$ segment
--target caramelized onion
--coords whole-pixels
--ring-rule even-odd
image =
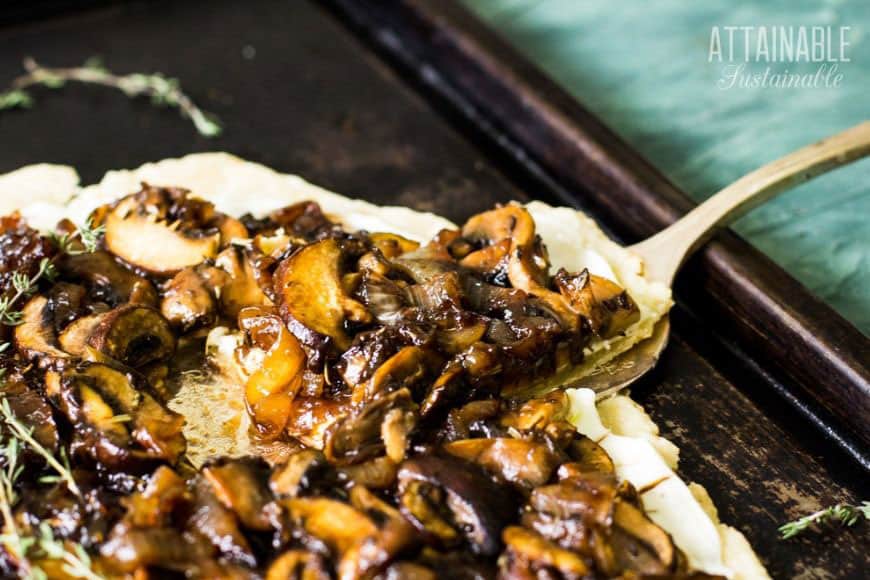
[[[239,326],[245,330],[253,344],[265,351],[261,366],[251,374],[245,385],[245,398],[257,427],[266,435],[276,435],[284,429],[290,414],[290,404],[300,388],[305,360],[305,354],[297,339],[291,334],[278,315],[264,313],[262,309],[250,307],[241,310],[239,317]]]

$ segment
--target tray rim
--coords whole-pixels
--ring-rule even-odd
[[[482,136],[522,165],[524,170],[549,183],[562,202],[581,207],[591,206],[605,229],[630,242],[641,239],[669,225],[696,205],[691,198],[558,84],[456,0],[396,0],[385,4],[372,0],[319,0],[404,74],[415,76],[415,85],[444,103]],[[715,324],[724,339],[746,351],[748,359],[770,371],[774,380],[764,381],[775,394],[815,428],[818,433],[870,472],[870,359],[870,339],[760,251],[729,229],[722,231],[686,264],[675,289],[676,299]]]

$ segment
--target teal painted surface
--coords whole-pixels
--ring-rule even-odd
[[[686,191],[700,201],[761,164],[870,117],[870,3],[866,0],[774,0],[737,3],[726,0],[691,2],[683,0],[464,0],[467,5],[610,125]],[[870,160],[865,160],[786,193],[736,223],[736,230],[870,335]],[[727,63],[707,62],[712,27],[719,26],[723,42],[725,25],[775,26],[833,26],[834,57],[838,57],[839,26],[848,26],[846,55],[851,61],[837,64],[843,76],[839,87],[720,88],[717,84]],[[819,64],[770,62],[771,70],[814,73]],[[753,61],[745,65],[760,74],[768,63]],[[742,59],[742,38],[738,38],[735,56]]]

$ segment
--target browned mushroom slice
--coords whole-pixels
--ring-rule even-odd
[[[136,527],[155,527],[170,524],[174,511],[191,499],[185,481],[177,473],[167,466],[159,466],[147,480],[147,484],[143,490],[130,495],[126,503],[128,512],[124,517]]]
[[[359,405],[371,400],[379,395],[403,388],[412,389],[427,377],[429,371],[430,361],[426,351],[416,346],[408,346],[403,348],[380,365],[369,380],[356,386],[353,392],[352,399],[355,404]]]
[[[83,437],[74,447],[77,452],[86,455],[105,465],[117,465],[126,468],[142,468],[157,460],[176,461],[185,450],[185,441],[181,431],[183,418],[160,405],[152,396],[136,388],[131,375],[103,364],[86,363],[76,368],[69,368],[62,373],[48,372],[45,379],[46,392],[72,423],[80,426],[76,432]]]
[[[387,456],[379,456],[361,463],[342,466],[338,468],[338,473],[355,484],[364,486],[370,489],[377,489],[379,490],[391,488],[396,481],[398,470],[398,465],[391,459]]]
[[[338,420],[329,430],[326,443],[325,454],[329,460],[342,464],[358,463],[387,451],[393,461],[402,461],[408,442],[408,435],[416,423],[415,405],[407,388],[402,388],[379,398],[352,413]]]
[[[399,476],[400,503],[403,512],[421,532],[430,531],[425,520],[418,518],[416,510],[406,507],[417,502],[414,498],[405,496],[420,491],[421,486],[414,483],[428,484],[422,488],[441,488],[445,497],[444,505],[450,512],[448,525],[460,530],[468,542],[473,553],[484,556],[494,556],[499,553],[501,532],[517,515],[517,503],[510,490],[496,484],[476,465],[458,458],[449,456],[421,455],[405,461],[400,467]],[[439,520],[445,522],[444,515]]]
[[[225,558],[253,567],[257,563],[249,542],[239,528],[237,518],[215,495],[211,484],[201,477],[197,477],[193,483],[194,501],[191,513],[186,522],[188,530],[193,533],[205,537]]]
[[[384,325],[391,325],[399,322],[402,318],[403,311],[408,305],[406,288],[403,284],[371,270],[364,270],[355,294],[365,305],[377,321]]]
[[[319,233],[334,227],[333,223],[324,215],[320,207],[316,202],[308,201],[303,201],[277,210],[270,213],[267,219],[273,225],[282,228],[289,233],[309,239],[313,239]]]
[[[442,433],[443,439],[448,442],[469,438],[474,430],[478,429],[487,421],[496,417],[501,408],[501,401],[494,399],[487,399],[476,401],[472,401],[449,412]]]
[[[218,214],[216,225],[220,233],[221,239],[221,247],[226,247],[234,243],[241,241],[243,242],[249,238],[249,233],[245,225],[239,220],[228,215]]]
[[[284,463],[276,467],[272,472],[269,479],[269,488],[276,497],[296,497],[311,488],[316,481],[322,479],[329,470],[329,466],[324,455],[318,450],[304,449],[290,455]]]
[[[457,441],[445,445],[444,449],[450,454],[479,464],[489,472],[497,475],[503,479],[527,489],[531,489],[547,483],[559,462],[559,457],[543,443],[524,439],[502,438],[492,438],[488,439],[469,439]]]
[[[403,340],[395,328],[384,326],[375,330],[362,332],[356,335],[350,348],[342,354],[336,366],[338,372],[345,384],[356,387],[367,381],[385,362],[396,354],[403,344]]]
[[[583,479],[575,478],[563,480],[556,484],[536,488],[530,496],[529,505],[536,511],[562,520],[575,519],[593,525],[605,526],[609,523],[617,493],[615,481],[611,476],[593,473],[584,475]]]
[[[591,571],[581,556],[571,551],[564,549],[533,532],[517,526],[512,526],[505,529],[503,538],[507,549],[500,561],[500,578],[515,580],[523,580],[529,578],[557,578],[565,580],[580,580],[588,577]]]
[[[55,282],[47,292],[48,306],[52,314],[53,323],[56,330],[62,329],[79,317],[88,312],[85,306],[87,291],[83,286],[62,281]]]
[[[168,527],[135,528],[123,522],[114,527],[108,538],[100,547],[101,560],[112,570],[122,574],[131,574],[136,571],[151,566],[156,566],[166,569],[182,570],[190,565],[191,561],[201,558],[205,558],[209,555],[201,545],[188,539],[178,530]]]
[[[499,421],[502,426],[516,429],[520,431],[542,430],[550,423],[563,420],[567,418],[569,410],[568,398],[564,391],[553,391],[545,396],[527,401],[515,409],[507,412],[501,416]]]
[[[267,483],[268,473],[268,466],[257,459],[247,458],[245,459],[228,459],[220,460],[203,468],[201,473],[211,485],[214,493],[221,503],[234,512],[245,527],[261,531],[267,531],[277,527],[279,509],[272,499]]]
[[[7,378],[0,382],[0,398],[8,404],[13,416],[24,425],[32,430],[31,434],[36,441],[45,448],[52,452],[57,451],[59,439],[56,423],[50,405],[37,390],[27,385],[24,381]],[[0,422],[0,432],[3,441],[8,440],[5,423]],[[25,457],[30,458],[29,448],[24,448]],[[33,458],[37,457],[33,453]]]
[[[420,244],[416,242],[396,234],[376,232],[369,235],[369,239],[378,250],[387,258],[395,258],[403,254],[414,251],[419,248]]]
[[[160,305],[161,314],[174,326],[184,333],[196,327],[213,322],[216,314],[217,306],[213,291],[206,279],[197,269],[189,267],[182,270],[166,283],[163,289],[163,295]]]
[[[585,270],[575,276],[571,276],[561,269],[554,278],[554,282],[570,306],[589,320],[593,330],[605,337],[612,337],[622,332],[640,319],[639,308],[624,288],[605,278],[590,274]]]
[[[398,510],[387,503],[362,486],[357,485],[350,488],[349,499],[352,506],[369,516],[378,528],[377,533],[367,538],[342,555],[338,568],[338,575],[342,578],[362,578],[369,577],[386,566],[399,555],[406,552],[420,544],[420,538],[412,524],[403,517]]]
[[[265,580],[330,580],[331,576],[324,558],[315,552],[296,549],[292,549],[284,552],[271,563],[265,574]]]
[[[497,244],[507,239],[511,240],[507,268],[507,277],[514,288],[520,289],[536,297],[544,303],[564,328],[574,331],[580,329],[580,321],[577,313],[570,308],[561,295],[548,289],[548,264],[536,237],[534,220],[525,208],[511,204],[473,216],[462,228],[462,236],[474,242],[486,244]]]
[[[134,305],[124,305],[105,313],[88,338],[88,345],[111,358],[134,368],[139,367],[151,362],[167,359],[175,351],[176,340],[168,322],[159,312],[149,307]]]
[[[646,575],[666,574],[674,571],[676,564],[676,550],[670,537],[666,532],[656,525],[638,508],[625,501],[617,501],[614,507],[613,516],[614,533],[612,539],[614,555],[617,563],[623,570]]]
[[[207,259],[215,257],[221,241],[221,234],[216,228],[196,229],[185,229],[191,226],[197,228],[202,224],[191,224],[185,219],[168,220],[181,217],[172,215],[161,206],[155,206],[148,202],[154,197],[153,190],[147,189],[122,199],[105,215],[105,242],[108,250],[132,266],[159,275],[172,275],[186,267],[196,265]],[[165,199],[159,201],[165,204]]]
[[[154,306],[157,301],[157,294],[152,284],[146,278],[139,276],[117,263],[109,253],[99,250],[95,252],[85,252],[78,254],[64,254],[58,262],[58,268],[64,277],[75,280],[79,280],[89,288],[93,299],[104,301],[113,306],[125,303],[133,303]]]
[[[323,542],[336,554],[343,554],[377,533],[378,529],[374,522],[361,511],[343,502],[322,497],[291,498],[282,501],[293,523],[305,531],[305,533]]]
[[[505,239],[488,246],[486,246],[481,249],[470,253],[460,260],[460,265],[484,275],[487,279],[498,283],[504,281],[500,278],[507,275],[508,258],[511,246],[511,240]]]
[[[57,338],[53,324],[53,318],[49,308],[48,299],[40,294],[30,299],[22,309],[22,322],[14,329],[14,340],[16,348],[23,357],[28,360],[36,360],[41,367],[48,366],[56,362],[68,360],[70,355],[58,348]]]
[[[295,335],[303,342],[310,345],[319,345],[322,337],[329,337],[342,352],[350,346],[350,338],[345,329],[345,321],[362,323],[370,321],[371,316],[361,304],[348,296],[341,283],[341,265],[344,253],[338,240],[330,238],[309,245],[301,249],[282,262],[275,274],[275,290],[281,313]]]
[[[339,422],[344,420],[352,411],[352,406],[348,398],[341,400],[299,396],[292,400],[289,411],[289,417],[285,429],[286,433],[308,447],[315,449],[324,449],[332,431]]]
[[[94,331],[105,316],[106,312],[101,312],[80,317],[67,326],[58,336],[58,340],[63,350],[69,354],[78,357],[86,357],[88,354],[88,350],[94,348],[89,345],[88,341]]]
[[[250,306],[271,306],[272,302],[262,290],[258,281],[256,272],[250,257],[243,249],[236,247],[231,247],[222,251],[215,260],[215,265],[227,274],[228,280],[222,286],[220,292],[220,301],[222,310],[225,315],[231,318],[237,317],[241,309]]]
[[[575,461],[561,465],[558,472],[560,479],[596,472],[606,474],[614,474],[613,462],[605,450],[599,445],[585,436],[576,435],[566,451]]]

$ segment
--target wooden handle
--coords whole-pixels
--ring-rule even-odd
[[[718,228],[726,226],[749,211],[783,191],[850,162],[870,154],[870,121],[866,121],[854,127],[789,154],[746,175],[717,193],[661,232],[629,248],[643,259],[646,277],[670,285],[678,269],[686,258],[709,238]]]

